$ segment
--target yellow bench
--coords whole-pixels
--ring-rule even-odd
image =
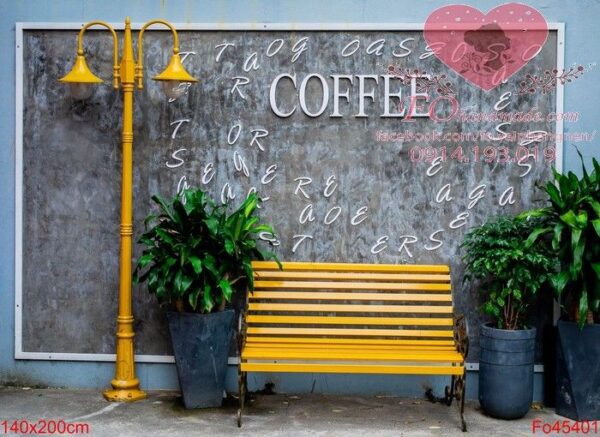
[[[451,377],[450,387],[446,387],[445,400],[449,406],[454,398],[460,401],[461,430],[466,431],[464,416],[465,378],[464,364],[468,346],[464,317],[455,317],[452,301],[449,267],[444,265],[403,265],[285,262],[281,271],[275,262],[253,262],[255,291],[249,294],[247,305],[240,327],[239,399],[238,422],[240,427],[246,393],[246,372],[290,372],[313,373],[447,375]]]

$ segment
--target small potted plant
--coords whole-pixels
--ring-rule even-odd
[[[478,280],[484,301],[482,308],[495,321],[482,325],[480,330],[479,401],[484,411],[491,416],[503,419],[516,419],[524,416],[529,410],[533,397],[533,376],[536,329],[527,325],[528,308],[533,298],[552,273],[555,262],[544,246],[527,246],[526,241],[535,224],[531,221],[505,217],[498,217],[474,229],[467,234],[461,246],[465,251],[463,259],[466,269],[465,280]]]
[[[134,282],[145,282],[150,293],[156,295],[160,304],[166,307],[172,343],[185,408],[219,407],[222,402],[228,354],[234,327],[234,310],[230,305],[234,294],[253,290],[252,269],[251,261],[275,257],[261,251],[257,245],[257,237],[260,232],[274,233],[270,226],[261,223],[256,213],[260,198],[254,193],[250,194],[238,208],[229,213],[230,205],[216,203],[201,189],[188,189],[168,203],[157,195],[152,198],[159,208],[159,215],[149,215],[146,220],[146,231],[138,241],[145,246],[135,270]]]
[[[582,176],[578,177],[575,173],[560,174],[554,170],[554,180],[543,187],[549,206],[523,213],[522,217],[537,217],[539,221],[529,238],[529,245],[549,244],[560,263],[560,270],[550,278],[561,308],[561,318],[557,324],[556,399],[556,413],[577,421],[600,420],[600,300],[600,164],[593,158],[593,171],[590,175],[582,161]]]

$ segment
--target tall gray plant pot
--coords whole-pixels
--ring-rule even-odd
[[[600,420],[600,324],[585,325],[581,330],[575,322],[558,321],[557,359],[556,366],[556,413],[577,421],[589,421]]]

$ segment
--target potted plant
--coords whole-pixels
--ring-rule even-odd
[[[529,304],[553,271],[554,261],[544,246],[526,245],[526,241],[535,224],[531,221],[505,217],[499,217],[469,231],[461,247],[466,250],[463,259],[466,269],[465,280],[479,280],[481,293],[484,299],[483,311],[494,319],[493,323],[482,324],[480,331],[479,393],[479,401],[484,411],[491,416],[504,419],[514,419],[522,417],[528,412],[533,398],[533,372],[536,329],[526,325]]]
[[[593,158],[593,172],[589,174],[582,160],[582,177],[570,172],[563,174],[553,171],[554,180],[542,187],[550,206],[523,213],[523,217],[537,217],[539,221],[528,240],[529,245],[549,244],[560,262],[560,270],[550,279],[561,308],[561,318],[557,324],[556,399],[556,413],[578,421],[600,419],[600,330],[600,250],[600,164]]]
[[[156,296],[160,304],[166,307],[174,355],[185,408],[216,407],[222,403],[228,354],[233,331],[234,310],[230,303],[234,294],[253,290],[252,269],[251,260],[273,258],[272,254],[263,253],[257,246],[257,234],[261,232],[274,233],[270,226],[261,223],[256,213],[260,198],[254,193],[250,194],[238,208],[229,213],[230,205],[216,203],[201,189],[188,189],[168,203],[158,195],[151,198],[159,207],[159,215],[149,215],[146,220],[146,231],[138,241],[145,246],[134,272],[134,282],[146,282],[148,291]]]

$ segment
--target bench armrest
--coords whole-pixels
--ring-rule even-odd
[[[458,351],[463,357],[466,360],[468,354],[469,344],[469,331],[466,316],[461,314],[454,316],[454,321],[453,325],[454,331],[454,339],[456,343]]]
[[[241,309],[239,314],[238,323],[238,328],[236,333],[237,337],[238,348],[239,354],[241,360],[242,351],[245,343],[247,323],[246,325],[246,309]]]

